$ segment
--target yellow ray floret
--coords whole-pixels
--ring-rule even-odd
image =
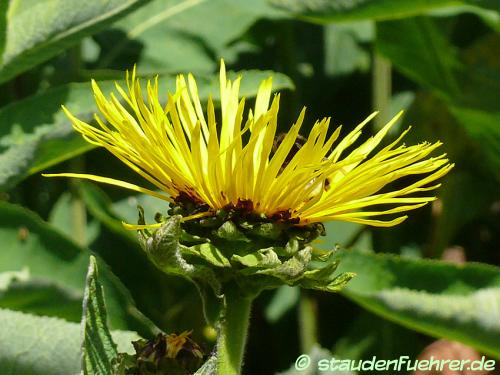
[[[165,105],[159,104],[158,79],[148,81],[144,92],[134,70],[126,75],[126,87],[115,85],[120,99],[113,94],[106,97],[94,80],[92,86],[97,106],[101,114],[95,116],[96,127],[81,121],[63,107],[74,127],[90,143],[104,147],[157,188],[158,192],[125,182],[99,176],[67,173],[57,176],[78,177],[115,185],[171,202],[181,195],[190,197],[194,202],[208,205],[210,212],[248,200],[255,212],[271,218],[286,218],[300,225],[315,222],[339,220],[377,226],[394,226],[405,220],[407,216],[389,216],[419,208],[436,198],[428,195],[420,196],[415,194],[429,191],[441,186],[433,182],[445,175],[453,166],[444,155],[429,157],[431,153],[440,146],[440,142],[406,146],[400,142],[408,130],[384,148],[378,146],[400,117],[400,112],[376,134],[356,147],[352,146],[360,137],[363,128],[377,113],[371,115],[351,132],[339,140],[340,127],[329,133],[329,118],[316,122],[300,148],[296,150],[296,144],[305,114],[304,109],[286,135],[277,144],[276,135],[278,126],[279,94],[272,96],[272,82],[270,78],[261,83],[253,108],[248,109],[243,98],[239,98],[240,77],[233,81],[227,79],[224,63],[220,63],[220,111],[216,112],[214,102],[209,98],[205,111],[201,104],[195,79],[190,75],[177,77],[175,94],[169,94]],[[388,184],[407,176],[415,176],[411,182],[391,190],[384,189]],[[128,226],[136,230],[140,226]]]

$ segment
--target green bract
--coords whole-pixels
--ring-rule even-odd
[[[341,273],[336,272],[338,261],[334,251],[316,250],[311,243],[319,236],[324,235],[324,227],[320,224],[299,226],[279,221],[273,222],[261,216],[245,214],[238,210],[220,211],[216,217],[182,222],[182,215],[175,214],[180,208],[174,208],[171,212],[175,215],[162,219],[163,226],[153,232],[145,230],[139,231],[139,238],[142,246],[151,261],[163,272],[186,277],[196,284],[202,292],[203,297],[207,297],[206,288],[211,289],[213,296],[221,299],[228,288],[236,289],[239,294],[252,299],[265,289],[270,289],[285,285],[335,292],[341,289],[355,274],[349,272]],[[141,208],[139,224],[144,222]]]

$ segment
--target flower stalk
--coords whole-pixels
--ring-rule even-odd
[[[217,345],[217,375],[236,375],[241,373],[243,359],[247,338],[250,316],[252,302],[253,298],[242,297],[235,291],[229,291],[225,296],[225,301],[219,324],[219,331]]]
[[[302,290],[301,293],[299,305],[299,329],[301,349],[302,353],[309,353],[313,347],[318,342],[317,311],[317,305],[315,300],[306,290]]]

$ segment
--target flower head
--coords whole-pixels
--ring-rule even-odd
[[[105,97],[96,82],[91,81],[96,102],[101,115],[94,116],[98,126],[94,126],[81,121],[64,108],[74,127],[90,143],[104,147],[157,188],[159,192],[121,181],[92,175],[64,173],[58,176],[79,177],[116,185],[148,194],[173,203],[186,198],[196,205],[205,207],[199,215],[208,216],[228,207],[241,207],[270,219],[285,220],[300,225],[331,220],[340,220],[376,226],[394,226],[407,218],[400,213],[418,208],[435,199],[432,195],[417,196],[413,194],[431,191],[441,185],[433,183],[453,167],[444,154],[434,157],[428,157],[441,143],[425,143],[409,146],[400,143],[408,128],[396,140],[382,148],[377,147],[402,114],[396,116],[376,134],[356,147],[353,147],[363,128],[377,113],[371,115],[343,138],[339,138],[341,127],[329,133],[330,118],[325,118],[316,122],[300,146],[296,145],[306,112],[302,110],[297,120],[283,137],[277,140],[279,93],[273,96],[271,77],[260,84],[253,109],[245,105],[245,98],[239,99],[240,77],[233,81],[227,79],[224,63],[220,64],[220,111],[216,110],[213,100],[209,99],[205,111],[200,101],[196,82],[192,75],[177,77],[175,94],[169,94],[165,105],[161,105],[158,93],[158,79],[148,81],[145,94],[134,69],[126,78],[126,89],[116,84],[121,101],[113,94]],[[389,190],[383,188],[392,182],[411,175],[419,177],[404,186]],[[397,213],[396,218],[386,217]]]

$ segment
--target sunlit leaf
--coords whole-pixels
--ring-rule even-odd
[[[0,254],[0,271],[18,271],[27,268],[31,277],[62,286],[81,299],[83,295],[88,258],[91,252],[78,246],[69,239],[52,228],[33,213],[19,206],[0,201],[0,241],[4,247]],[[120,282],[109,270],[103,262],[99,260],[101,280],[107,291],[107,300],[111,326],[112,328],[144,327],[140,314],[131,302],[129,294]],[[53,303],[58,304],[57,299]]]
[[[88,222],[80,222],[75,213],[75,209],[78,210],[83,203],[83,202],[77,199],[72,193],[67,192],[62,194],[53,207],[49,216],[49,223],[69,237],[75,235],[74,228],[77,226],[81,227],[81,231],[80,235],[85,238],[85,245],[88,246],[96,239],[99,234],[100,229],[98,221],[92,220]]]
[[[232,43],[260,18],[276,17],[283,13],[270,6],[263,0],[257,0],[250,3],[244,0],[156,0],[147,5],[116,23],[112,29],[96,37],[103,51],[98,62],[98,67],[123,67],[123,56],[135,55],[140,69],[154,73],[165,72],[191,71],[208,73],[216,70],[219,58],[224,57],[227,62],[231,62],[239,53],[247,48],[244,43]],[[207,19],[217,19],[219,22],[206,22]]]
[[[377,31],[376,46],[378,51],[390,60],[396,69],[400,70],[415,81],[428,88],[434,89],[441,95],[447,98],[456,97],[459,93],[458,73],[460,66],[456,50],[437,27],[437,21],[428,17],[418,17],[414,18],[377,23]]]
[[[437,337],[442,337],[463,342],[495,357],[500,358],[500,269],[493,266],[477,264],[456,265],[439,261],[425,260],[405,259],[385,254],[365,254],[353,252],[345,252],[341,257],[339,271],[356,272],[357,276],[343,289],[341,293],[372,312],[410,328]]]
[[[107,316],[103,288],[98,279],[98,270],[95,257],[91,256],[86,281],[85,295],[83,300],[82,331],[82,370],[84,375],[95,375],[108,373],[112,373],[112,362],[118,354],[117,347],[112,338],[107,325]]]
[[[0,367],[5,374],[42,375],[66,375],[79,373],[81,353],[80,348],[80,324],[72,323],[56,318],[42,317],[4,309],[0,309],[0,343]],[[112,331],[113,340],[117,343],[119,352],[133,353],[131,342],[139,338],[137,334],[129,331]]]
[[[79,41],[83,37],[101,30],[112,22],[138,6],[147,2],[146,0],[126,0],[94,1],[84,2],[76,0],[41,0],[34,2],[30,0],[1,1],[8,4],[4,19],[3,12],[5,6],[0,5],[0,11],[1,19],[6,21],[0,21],[0,83],[8,80],[20,73],[46,60]],[[5,31],[4,44],[2,41],[2,22],[5,22]]]
[[[320,1],[310,0],[270,0],[271,4],[282,10],[286,10],[300,17],[313,22],[324,23],[338,21],[347,21],[368,19],[377,20],[383,20],[403,18],[434,12],[438,13],[444,11],[454,10],[469,11],[473,11],[472,7],[467,8],[463,5],[480,6],[491,9],[498,9],[498,5],[493,1],[485,0],[481,1],[471,0],[400,0],[396,1],[390,0],[367,0],[347,1],[325,0]]]

